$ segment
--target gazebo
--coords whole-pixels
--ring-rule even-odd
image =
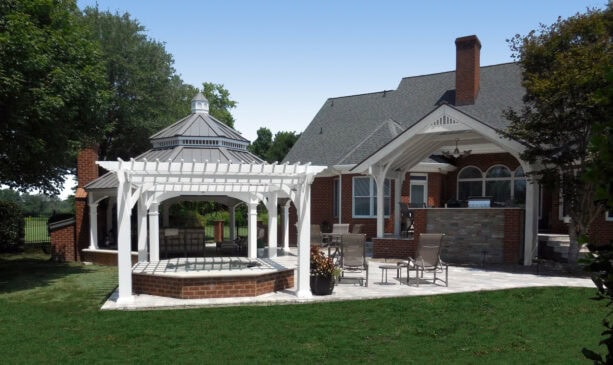
[[[244,202],[248,208],[248,223],[247,256],[254,259],[257,255],[257,205],[262,201],[268,209],[268,242],[270,255],[275,256],[277,243],[277,204],[284,202],[284,247],[288,248],[289,205],[293,202],[297,212],[298,273],[296,283],[296,295],[301,298],[310,296],[309,282],[310,208],[310,188],[315,175],[324,170],[325,166],[313,166],[309,164],[267,164],[246,150],[249,142],[232,129],[208,114],[208,102],[200,92],[192,101],[192,113],[151,137],[153,148],[140,156],[126,161],[98,161],[97,164],[109,172],[86,186],[90,211],[90,249],[98,249],[97,214],[98,203],[105,199],[116,199],[117,235],[117,251],[119,304],[132,301],[131,213],[136,206],[138,262],[159,262],[159,206],[165,202],[181,196],[201,197],[205,199]],[[231,224],[234,222],[231,209]]]

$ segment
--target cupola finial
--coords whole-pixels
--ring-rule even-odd
[[[208,114],[209,112],[209,103],[208,101],[200,91],[192,100],[191,103],[191,109],[192,113],[204,113]]]

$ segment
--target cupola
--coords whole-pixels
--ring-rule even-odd
[[[209,112],[209,103],[208,101],[200,91],[192,100],[191,103],[191,109],[192,113],[203,113],[208,114]]]

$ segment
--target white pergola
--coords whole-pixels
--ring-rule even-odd
[[[261,200],[269,210],[269,252],[276,252],[277,238],[277,204],[279,199],[289,198],[285,208],[284,232],[287,243],[289,201],[293,202],[297,210],[298,273],[296,282],[298,298],[311,296],[309,285],[310,267],[309,249],[310,245],[310,223],[311,185],[316,174],[324,170],[326,166],[313,166],[309,164],[276,164],[217,163],[141,161],[121,161],[98,161],[97,164],[116,175],[117,179],[118,267],[119,295],[118,302],[123,303],[132,301],[131,224],[132,207],[137,206],[138,218],[138,245],[139,261],[159,261],[159,206],[163,201],[183,195],[217,196],[222,195],[234,198],[246,203],[248,207],[248,257],[257,258],[257,205]],[[90,203],[90,221],[92,246],[96,246],[96,201]],[[147,218],[150,224],[147,231]]]

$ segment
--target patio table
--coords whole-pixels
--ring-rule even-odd
[[[400,266],[396,265],[386,264],[388,265],[380,265],[379,267],[381,270],[381,280],[380,284],[385,285],[395,285],[395,283],[389,283],[388,280],[388,270],[397,270],[397,276],[400,275]],[[384,273],[385,275],[385,282],[384,279]]]

